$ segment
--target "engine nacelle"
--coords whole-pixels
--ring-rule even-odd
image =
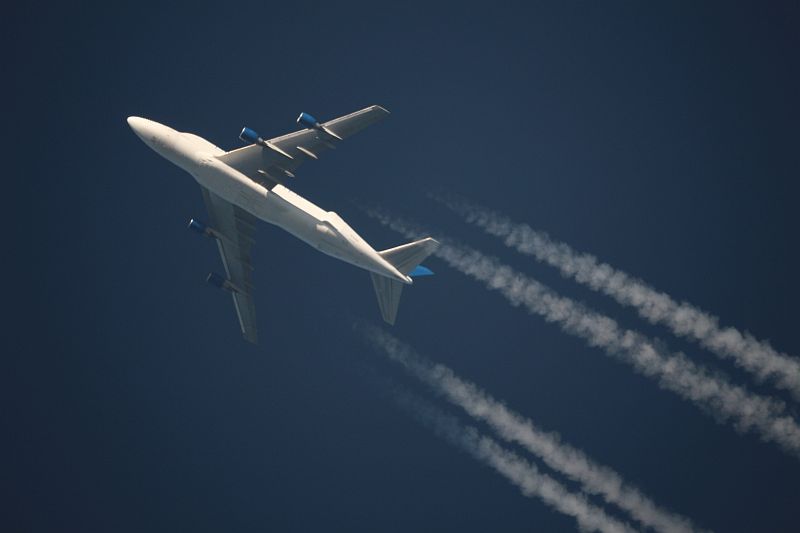
[[[307,128],[314,129],[321,131],[338,140],[342,140],[342,137],[332,131],[324,125],[319,123],[316,118],[309,114],[304,112],[301,112],[297,119],[297,123]]]
[[[301,112],[301,113],[297,119],[297,123],[304,127],[313,129],[319,127],[319,123],[316,118],[305,112]]]
[[[190,219],[188,226],[188,229],[201,235],[209,237],[217,237],[216,231],[209,227],[201,221],[194,219]]]
[[[206,279],[207,283],[218,288],[223,289],[224,285],[227,280],[222,276],[216,273],[211,272]]]
[[[242,292],[234,284],[227,279],[221,275],[213,272],[210,272],[207,278],[207,283],[218,288],[226,290],[230,292]]]
[[[195,219],[190,219],[188,226],[188,229],[195,232],[199,234],[206,235],[207,227],[204,223],[199,221]]]
[[[239,137],[242,141],[255,144],[262,144],[263,140],[257,132],[245,126],[240,133]]]
[[[291,160],[295,158],[294,157],[279,147],[264,139],[255,131],[245,126],[238,137],[245,142],[252,143],[269,149]]]

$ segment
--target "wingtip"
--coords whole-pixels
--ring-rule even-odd
[[[431,237],[427,237],[424,239],[426,243],[431,251],[432,252],[438,249],[441,245],[441,243],[435,239]]]

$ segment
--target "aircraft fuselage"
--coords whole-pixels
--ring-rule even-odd
[[[216,158],[226,152],[195,134],[179,132],[165,125],[139,117],[130,117],[127,122],[141,140],[160,155],[191,174],[198,183],[212,192],[256,217],[281,228],[324,253],[358,267],[408,284],[412,282],[411,278],[401,273],[383,258],[340,217],[334,212],[324,210],[280,184],[268,189]]]

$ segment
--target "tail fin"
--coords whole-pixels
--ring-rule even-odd
[[[382,257],[404,275],[418,276],[431,275],[432,271],[419,265],[422,261],[435,251],[439,244],[436,240],[428,237],[423,239],[382,251],[378,252]],[[393,325],[396,319],[403,283],[394,279],[371,273],[371,277],[378,301],[383,320],[388,323]]]
[[[374,273],[370,273],[383,320],[392,326],[395,322],[401,294],[402,292],[403,284],[399,281],[383,276]]]

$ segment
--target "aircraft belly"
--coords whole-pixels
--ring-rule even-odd
[[[220,162],[204,161],[193,175],[200,184],[227,201],[239,207],[265,222],[278,226],[309,245],[325,254],[366,270],[383,275],[388,274],[385,270],[376,265],[374,259],[349,240],[368,246],[361,238],[334,213],[329,213],[283,186],[279,185],[269,190],[251,180],[237,171]],[[344,230],[350,239],[341,234]]]
[[[211,162],[201,165],[197,172],[193,174],[198,183],[230,203],[239,207],[260,219],[273,224],[277,223],[275,219],[276,211],[274,203],[270,201],[272,196],[268,190],[237,172],[224,164]]]

